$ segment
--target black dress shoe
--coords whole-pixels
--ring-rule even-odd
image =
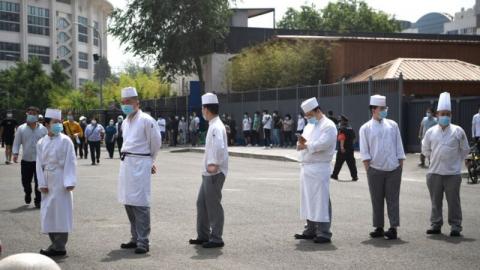
[[[224,247],[224,243],[223,242],[219,243],[215,242],[208,241],[210,242],[206,242],[202,244],[202,247],[205,248],[219,248]]]
[[[25,195],[24,199],[26,204],[30,204],[32,200],[31,195],[32,194],[25,194]]]
[[[336,180],[338,180],[338,176],[331,175],[330,178]]]
[[[198,239],[190,239],[189,242],[189,244],[194,245],[201,245],[210,241],[206,240]]]
[[[384,232],[383,228],[376,228],[375,231],[371,232],[370,235],[373,239],[374,238],[384,237]]]
[[[41,249],[39,253],[48,257],[63,256],[67,255],[66,254],[66,251],[58,251],[50,249],[44,250],[45,249]]]
[[[323,244],[327,243],[331,243],[331,239],[330,239],[323,237],[316,237],[313,239],[314,243]]]
[[[451,237],[461,237],[462,236],[460,232],[458,231],[452,230],[450,234]]]
[[[100,162],[99,158],[98,160],[97,158],[97,164],[101,163]]]
[[[352,181],[358,181],[359,178],[358,177],[354,177],[353,179],[352,177]]]
[[[431,228],[433,229],[428,229],[426,232],[426,234],[431,235],[441,234],[441,229],[435,229]]]
[[[41,208],[41,203],[39,202],[34,202],[36,208],[39,209]]]
[[[134,252],[136,253],[134,254],[145,254],[149,252],[149,248],[147,247],[137,247]]]
[[[91,164],[92,166],[96,165],[93,161]]]
[[[384,236],[389,240],[393,240],[397,239],[397,230],[395,228],[390,228],[386,233],[385,231]]]
[[[134,242],[130,242],[126,243],[122,243],[120,247],[123,249],[130,249],[137,248],[137,244]]]
[[[305,239],[307,240],[314,239],[314,235],[297,234],[296,234],[295,233],[294,238],[298,240]]]

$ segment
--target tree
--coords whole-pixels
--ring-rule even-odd
[[[95,64],[94,69],[94,81],[97,82],[104,82],[109,78],[110,78],[112,74],[111,72],[111,68],[109,64],[108,59],[101,56]]]
[[[377,11],[370,7],[365,2],[356,0],[343,0],[336,2],[330,2],[323,10],[316,10],[314,5],[310,6],[302,6],[300,11],[290,8],[282,19],[278,24],[280,28],[303,30],[332,31],[341,33],[352,32],[377,32],[388,33],[400,31],[400,24],[395,18],[381,11]]]
[[[119,38],[122,43],[127,45],[127,50],[132,52],[136,55],[143,57],[154,56],[157,69],[163,70],[168,81],[172,81],[176,75],[187,75],[195,73],[200,79],[202,87],[204,82],[201,56],[212,52],[214,41],[223,40],[228,31],[228,26],[231,15],[228,0],[204,0],[200,1],[184,0],[164,0],[160,1],[144,0],[133,0],[128,2],[126,10],[115,9],[112,14],[112,23],[109,30],[113,35]]]

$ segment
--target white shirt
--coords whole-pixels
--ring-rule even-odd
[[[478,113],[474,115],[472,119],[472,138],[479,137],[480,137],[480,113]]]
[[[38,141],[48,133],[47,129],[41,124],[38,122],[36,128],[33,129],[25,123],[18,127],[16,132],[12,150],[13,154],[18,155],[20,151],[20,145],[22,145],[22,160],[32,162],[36,161],[36,145]]]
[[[429,173],[443,175],[460,175],[463,162],[469,153],[470,149],[467,137],[463,129],[456,125],[450,124],[444,131],[439,124],[431,128],[427,131],[423,140],[422,141],[422,152],[426,157],[430,157],[430,162]]]
[[[160,132],[165,132],[166,130],[166,120],[163,118],[159,118],[157,122],[158,126],[159,126]]]
[[[370,166],[375,169],[383,171],[392,171],[399,167],[399,160],[404,160],[406,157],[404,151],[401,135],[397,124],[394,120],[386,119],[379,121],[372,119],[361,126],[359,133],[360,141],[360,152],[362,161],[370,160]]]
[[[272,116],[268,114],[264,114],[266,115],[263,115],[262,122],[264,130],[265,129],[271,129],[272,127]]]
[[[243,131],[250,131],[251,129],[252,119],[249,117],[245,118],[244,117],[242,124],[243,122]]]
[[[302,116],[302,118],[298,119],[297,124],[297,131],[302,131],[305,127],[305,120]]]
[[[219,169],[218,173],[221,172],[226,176],[228,172],[228,144],[226,130],[224,125],[218,116],[217,116],[209,121],[209,126],[206,137],[205,146],[204,162],[203,175],[206,176],[214,175],[207,172],[208,165],[217,165]]]
[[[300,160],[302,164],[307,164],[323,162],[331,162],[333,157],[335,153],[337,137],[337,129],[334,123],[324,115],[315,125],[309,124],[305,127],[302,135],[306,140],[307,149],[301,151]]]
[[[126,152],[138,154],[150,154],[154,161],[161,147],[162,140],[159,127],[155,120],[149,115],[139,110],[133,117],[129,116],[124,120],[122,125],[123,135],[123,139],[124,139],[121,152]]]

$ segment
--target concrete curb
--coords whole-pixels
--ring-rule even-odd
[[[267,160],[281,161],[290,162],[298,162],[298,160],[284,156],[266,155],[262,154],[246,153],[241,153],[237,152],[229,151],[229,156],[248,158],[262,159]],[[187,152],[200,153],[204,153],[204,149],[192,148],[184,148],[180,149],[170,150],[171,153],[183,153]]]

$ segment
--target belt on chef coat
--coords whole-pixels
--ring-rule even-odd
[[[148,156],[148,157],[152,155],[149,152],[148,154],[138,153],[125,152],[121,152],[121,153],[120,157],[122,161],[124,160],[126,156]]]

